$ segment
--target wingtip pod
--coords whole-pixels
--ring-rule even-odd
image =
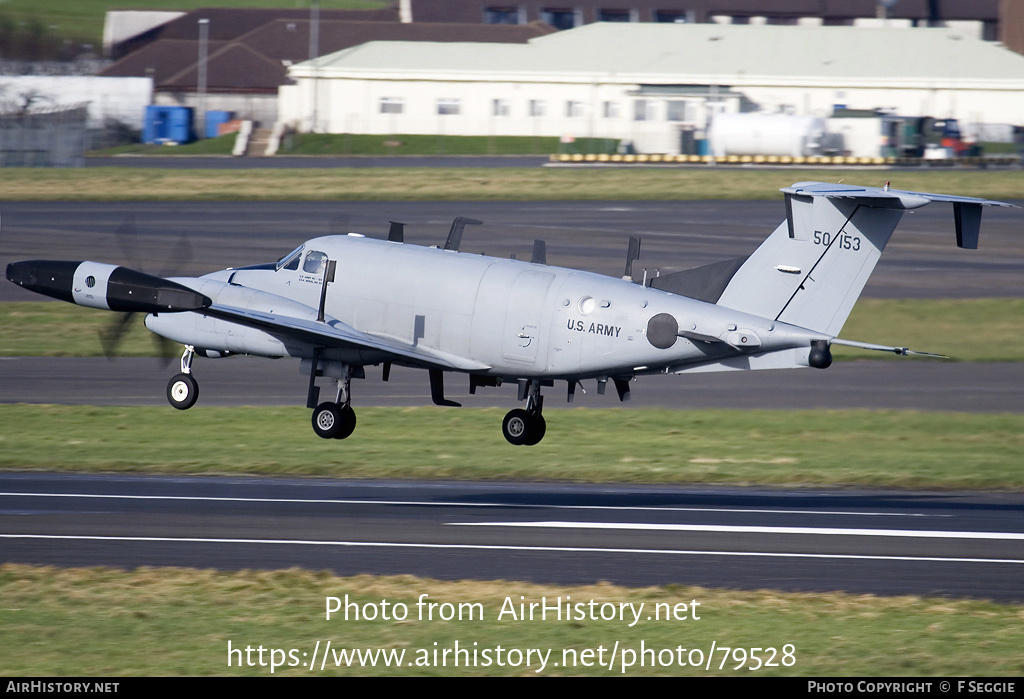
[[[189,311],[209,307],[212,300],[179,283],[118,266],[88,261],[29,260],[9,264],[6,269],[7,279],[25,289],[61,300],[85,306],[121,312],[138,312],[149,313]]]

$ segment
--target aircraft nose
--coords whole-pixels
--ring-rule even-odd
[[[81,263],[76,261],[34,260],[10,263],[6,267],[6,279],[28,290],[62,300],[72,301],[72,293],[73,281],[75,271]]]
[[[9,263],[6,268],[6,278],[10,281],[16,284],[22,285],[26,283],[31,283],[32,278],[29,265],[24,262]]]

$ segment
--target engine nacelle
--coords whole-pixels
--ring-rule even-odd
[[[6,271],[7,279],[26,289],[55,298],[84,306],[120,312],[169,313],[201,309],[210,306],[212,302],[210,298],[178,283],[124,267],[89,261],[32,260],[8,264]]]

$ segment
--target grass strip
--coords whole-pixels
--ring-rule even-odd
[[[105,407],[38,405],[0,405],[0,468],[15,470],[231,475],[650,483],[761,484],[791,487],[848,485],[917,489],[1024,489],[1024,415],[943,413],[903,411],[787,411],[572,409],[549,411],[547,439],[527,452],[504,442],[499,429],[503,409],[361,408],[357,433],[343,442],[316,439],[310,431],[308,410],[301,408],[221,408],[200,406],[182,413],[166,407]]]
[[[775,170],[718,169],[704,166],[689,168],[404,168],[216,169],[206,170],[117,167],[65,169],[51,168],[17,168],[0,170],[0,201],[99,201],[126,200],[223,201],[250,200],[421,201],[682,200],[719,199],[726,200],[779,199],[778,189],[805,180],[845,181],[880,185],[891,179],[893,188],[952,193],[998,199],[1019,198],[1024,190],[1024,171],[948,170],[901,172],[779,169]]]
[[[13,677],[106,676],[486,675],[521,676],[563,675],[964,677],[1019,676],[1024,672],[1024,607],[979,601],[859,595],[729,591],[679,585],[634,589],[602,584],[564,588],[512,582],[449,582],[405,576],[340,578],[327,573],[295,570],[224,572],[145,567],[129,572],[105,568],[63,569],[7,564],[0,566],[0,597],[4,621],[0,628],[6,674]],[[644,605],[642,619],[631,627],[621,620],[539,620],[497,616],[509,604],[540,603],[544,597],[549,604],[579,603]],[[400,666],[387,666],[382,653],[375,654],[376,666],[336,665],[341,651],[402,652]],[[363,611],[376,609],[377,620],[345,618],[343,612],[325,620],[326,598],[347,598]],[[450,605],[454,618],[419,618],[416,604],[422,594],[427,602]],[[644,618],[659,604],[687,618],[651,620]],[[393,615],[408,611],[406,620],[380,620],[383,599]],[[535,652],[526,663],[528,648],[550,653],[543,671]],[[243,651],[229,665],[228,644]],[[328,640],[332,644],[324,670],[319,669]],[[320,642],[316,669],[306,666]],[[455,667],[455,644],[467,652]],[[778,650],[759,650],[760,670],[749,648]],[[641,667],[641,648],[649,650]],[[282,665],[271,670],[271,658]]]
[[[955,361],[988,361],[1009,362],[1024,361],[1024,329],[1018,321],[1024,314],[1024,299],[907,300],[863,299],[859,301],[842,332],[843,337],[943,354]],[[0,356],[103,356],[99,334],[115,320],[114,315],[58,302],[0,302],[0,325],[5,331],[0,337]],[[158,356],[158,346],[140,321],[131,326],[118,350],[121,356]],[[908,359],[885,353],[837,346],[832,350],[836,360],[864,359],[908,361]]]

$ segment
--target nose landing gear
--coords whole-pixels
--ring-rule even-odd
[[[198,383],[191,373],[191,366],[195,350],[193,346],[187,344],[181,359],[181,372],[170,379],[167,386],[166,395],[170,405],[179,410],[186,410],[192,407],[198,399]]]

